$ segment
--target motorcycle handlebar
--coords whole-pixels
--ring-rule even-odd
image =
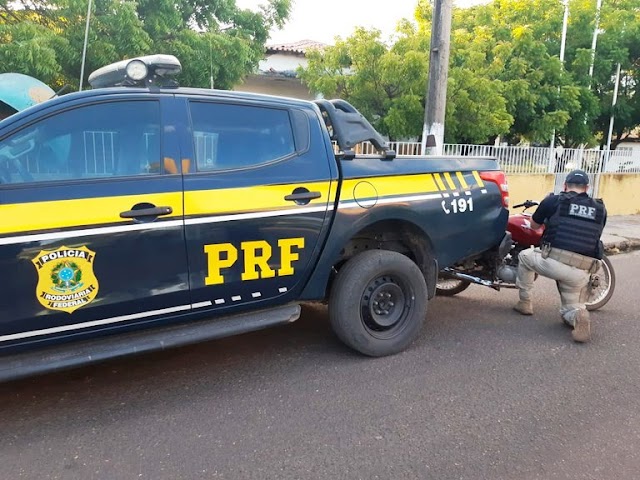
[[[511,208],[519,208],[523,207],[526,209],[530,208],[531,207],[539,205],[539,203],[535,201],[530,200],[526,200],[524,203],[516,205],[515,205]]]

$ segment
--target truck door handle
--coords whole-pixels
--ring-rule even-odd
[[[158,207],[148,204],[139,204],[134,206],[131,210],[119,213],[121,218],[131,218],[150,217],[154,217],[168,215],[173,212],[172,207],[168,206],[164,206]]]
[[[319,198],[322,196],[321,192],[315,191],[310,191],[303,187],[298,187],[290,194],[285,196],[284,199],[287,201],[291,201],[295,202],[299,204],[307,204],[311,200]]]

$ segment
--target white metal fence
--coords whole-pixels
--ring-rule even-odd
[[[217,162],[218,140],[218,133],[213,133],[196,131],[194,132],[195,154],[195,158],[198,170],[208,170],[214,168]]]
[[[613,150],[550,148],[544,147],[478,145],[463,144],[444,144],[442,153],[447,156],[474,156],[495,158],[505,173],[512,175],[524,174],[528,175],[537,174],[556,174],[555,190],[559,191],[562,187],[566,174],[573,169],[583,169],[591,176],[592,194],[597,194],[600,177],[600,173],[618,173],[623,174],[640,173],[640,152],[625,149]],[[401,156],[421,156],[421,144],[417,142],[389,142],[389,147]],[[376,150],[370,143],[365,142],[356,146],[355,151],[359,154],[376,154]]]
[[[562,148],[551,149],[547,147],[474,145],[466,144],[444,144],[443,149],[443,154],[449,156],[472,156],[491,157],[497,159],[502,169],[508,174],[530,174],[565,173],[577,168],[583,169],[589,173],[640,173],[640,153],[629,150],[570,149]],[[421,156],[421,144],[417,142],[389,142],[389,147],[399,155],[406,156]],[[356,152],[360,154],[375,154],[376,150],[370,143],[365,142],[355,147]]]
[[[497,159],[502,169],[511,174],[562,173],[578,168],[582,169],[590,173],[640,173],[640,151],[636,153],[631,150],[570,149],[562,148],[551,149],[546,147],[510,146],[476,145],[464,144],[444,144],[443,149],[443,155],[460,156],[471,156],[492,157]],[[417,142],[389,142],[390,149],[403,156],[421,156],[421,144]],[[365,142],[356,146],[355,151],[360,154],[375,154],[376,150],[372,144]]]
[[[118,132],[108,131],[83,131],[84,158],[84,174],[104,175],[115,171],[116,157],[116,147]]]
[[[471,155],[488,156],[496,158],[505,172],[513,174],[558,173],[563,173],[579,168],[593,174],[600,173],[640,173],[640,153],[634,156],[632,150],[620,150],[572,149],[558,148],[553,150],[543,147],[495,146],[446,144],[443,150],[445,155],[466,156]]]

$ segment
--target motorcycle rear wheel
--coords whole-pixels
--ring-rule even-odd
[[[470,281],[461,280],[453,278],[448,278],[440,275],[437,282],[436,287],[436,295],[441,296],[453,296],[458,294],[467,289],[470,285]]]
[[[600,269],[591,278],[597,278],[598,286],[591,286],[592,289],[589,298],[587,299],[586,306],[587,310],[592,311],[596,310],[604,306],[609,301],[613,294],[616,281],[614,269],[608,257],[603,256]]]

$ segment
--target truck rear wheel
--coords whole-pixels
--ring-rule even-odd
[[[418,335],[425,320],[428,298],[428,293],[424,276],[416,264],[407,257],[397,252],[382,250],[372,250],[360,254],[349,260],[340,270],[333,285],[329,302],[329,315],[332,327],[337,335],[345,344],[363,354],[376,357],[394,354],[404,350]]]

